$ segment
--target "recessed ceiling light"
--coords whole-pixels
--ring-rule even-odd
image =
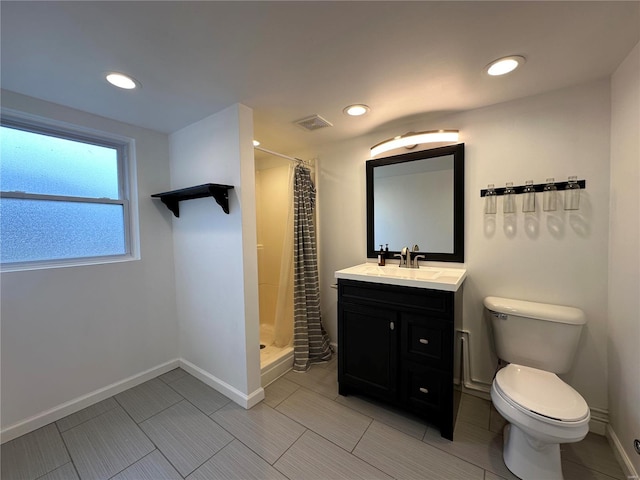
[[[526,59],[522,56],[515,55],[501,58],[494,61],[485,67],[486,74],[493,76],[498,76],[506,74],[516,69],[521,65],[525,63]]]
[[[126,75],[119,73],[112,72],[106,75],[106,80],[113,85],[120,88],[125,89],[134,89],[141,84],[137,81],[130,77]]]
[[[355,104],[347,107],[343,109],[343,112],[348,115],[353,116],[360,116],[364,115],[370,111],[370,109],[367,105],[361,104]]]

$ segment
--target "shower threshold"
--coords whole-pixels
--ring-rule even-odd
[[[260,351],[261,365],[261,384],[263,388],[265,387],[292,369],[293,365],[293,347],[288,347],[280,348],[272,345],[268,345]]]

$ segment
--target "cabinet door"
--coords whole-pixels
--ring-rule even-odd
[[[339,305],[339,362],[338,380],[341,394],[346,394],[350,387],[385,400],[395,400],[397,396],[396,384],[397,380],[397,314],[391,310],[370,307],[362,305],[343,303]]]

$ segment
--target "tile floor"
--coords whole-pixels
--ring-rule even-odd
[[[150,480],[264,479],[463,479],[494,480],[515,478],[504,466],[501,456],[503,420],[488,401],[464,394],[453,441],[443,439],[437,430],[417,419],[356,396],[342,397],[337,394],[336,363],[335,359],[327,364],[313,366],[307,374],[289,373],[266,388],[266,401],[247,411],[182,370],[177,369],[3,445],[1,452],[1,479],[6,480],[61,480],[84,479]],[[563,446],[563,469],[566,480],[608,480],[625,478],[605,438],[590,433],[582,443]]]

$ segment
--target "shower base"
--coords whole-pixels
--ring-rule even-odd
[[[266,323],[260,323],[260,346],[261,386],[265,387],[293,368],[293,347],[276,347],[274,344],[273,325]]]
[[[260,350],[261,376],[261,384],[263,388],[265,387],[293,368],[293,347],[288,347],[280,348],[271,344]]]

